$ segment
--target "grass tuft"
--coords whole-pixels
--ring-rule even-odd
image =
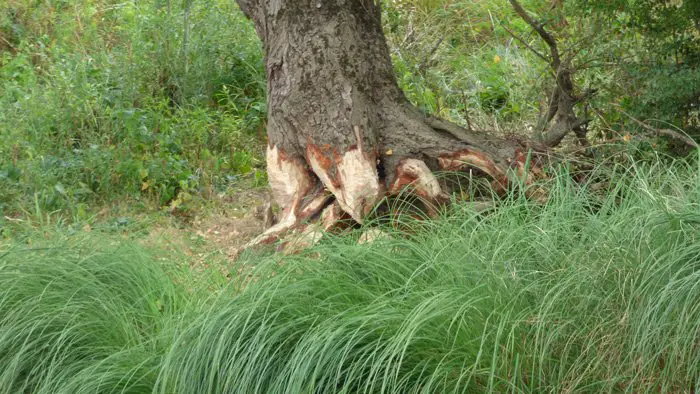
[[[295,256],[251,256],[257,267],[250,283],[237,282],[210,292],[192,291],[190,283],[164,270],[139,252],[124,246],[98,253],[92,244],[70,244],[43,250],[10,249],[0,263],[0,355],[3,366],[0,385],[6,392],[309,393],[527,392],[692,392],[700,386],[700,183],[697,163],[679,162],[669,166],[642,164],[605,174],[612,180],[607,190],[574,184],[565,169],[551,179],[552,198],[543,206],[514,195],[493,211],[479,213],[467,205],[459,205],[438,221],[413,222],[410,232],[398,232],[384,226],[385,236],[368,245],[357,245],[360,234],[329,238],[308,253]]]
[[[0,256],[0,363],[0,392],[67,393],[90,393],[119,391],[148,392],[158,374],[160,356],[169,348],[173,325],[179,321],[187,293],[177,286],[166,273],[145,254],[132,247],[107,245],[94,238],[70,241],[59,241],[36,248],[14,247]]]

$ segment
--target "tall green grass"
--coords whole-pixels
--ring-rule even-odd
[[[157,378],[161,356],[171,345],[172,326],[181,319],[182,306],[187,303],[187,293],[173,283],[169,276],[143,252],[125,245],[113,245],[91,238],[71,241],[59,241],[32,248],[11,248],[0,255],[0,371],[0,393],[30,392],[35,393],[90,393],[119,391],[127,388],[131,392],[147,392]]]
[[[700,385],[700,174],[696,161],[670,164],[640,164],[606,173],[609,185],[575,185],[564,168],[551,181],[551,199],[540,206],[515,193],[493,211],[477,213],[468,205],[458,205],[438,221],[401,223],[402,233],[383,226],[386,236],[368,245],[357,245],[359,234],[327,238],[310,252],[294,256],[249,256],[247,262],[257,266],[252,279],[236,278],[229,286],[205,292],[179,274],[171,274],[124,246],[90,253],[94,245],[71,242],[55,249],[40,250],[15,247],[4,253],[0,267],[0,357],[5,368],[0,385],[5,392],[27,391],[36,392],[291,393],[576,392],[694,392]]]

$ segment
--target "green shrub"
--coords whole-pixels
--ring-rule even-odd
[[[399,84],[406,94],[409,100],[428,113],[442,116],[462,124],[491,129],[494,124],[503,124],[504,130],[515,129],[522,132],[523,123],[535,124],[539,108],[539,102],[545,94],[547,78],[542,62],[528,50],[520,47],[502,27],[502,23],[518,23],[516,18],[507,2],[472,2],[443,0],[420,5],[404,2],[387,7],[385,11],[385,31],[391,47]],[[527,32],[527,27],[521,24],[517,30]]]
[[[626,0],[596,1],[576,1],[571,3],[571,13],[588,18],[592,26],[604,25],[608,34],[593,42],[599,55],[607,52],[609,61],[617,62],[617,81],[612,85],[619,89],[634,88],[626,90],[623,103],[627,110],[642,118],[655,120],[660,124],[667,123],[700,136],[700,124],[698,117],[700,94],[700,29],[696,21],[700,18],[700,4],[692,1],[658,1],[648,0],[630,1]]]

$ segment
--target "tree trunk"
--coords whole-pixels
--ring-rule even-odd
[[[546,115],[540,119],[540,123],[538,126],[540,129],[541,140],[544,145],[553,147],[559,145],[568,134],[573,131],[580,145],[586,147],[588,146],[586,125],[589,120],[577,117],[575,113],[574,107],[586,97],[576,96],[570,66],[566,64],[557,63],[556,66],[552,66],[555,74],[555,84],[551,101]],[[588,96],[587,92],[584,96]]]
[[[381,23],[379,1],[373,0],[237,0],[245,14],[253,20],[264,45],[268,96],[268,136],[267,163],[269,180],[276,203],[282,208],[281,221],[255,242],[269,239],[310,219],[317,219],[327,227],[345,214],[360,223],[380,199],[409,188],[430,207],[447,201],[446,191],[433,174],[435,170],[457,170],[475,168],[491,177],[496,188],[505,188],[509,169],[515,167],[522,177],[526,158],[519,143],[479,135],[445,121],[427,117],[409,103],[397,85]]]

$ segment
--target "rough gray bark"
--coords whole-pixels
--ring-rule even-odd
[[[408,102],[397,85],[382,27],[379,1],[369,0],[237,0],[243,11],[254,23],[264,46],[268,84],[268,175],[275,200],[283,209],[282,220],[255,243],[270,238],[311,218],[317,218],[326,228],[345,213],[360,223],[376,203],[385,196],[398,193],[407,186],[430,205],[445,202],[446,193],[431,172],[437,170],[457,170],[472,166],[491,176],[498,187],[505,187],[510,166],[523,172],[525,159],[519,145],[511,141],[486,137],[439,119],[427,118]]]

